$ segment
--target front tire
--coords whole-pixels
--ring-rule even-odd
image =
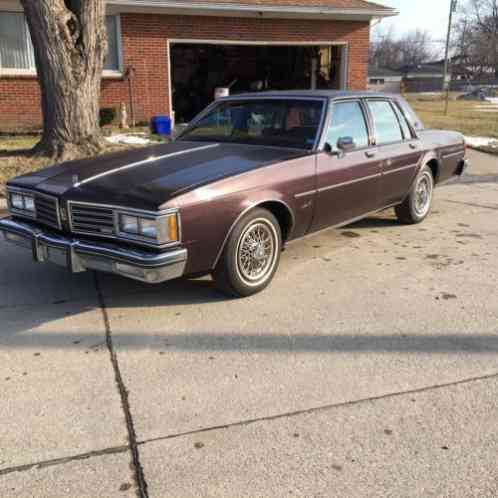
[[[403,203],[395,207],[396,214],[400,222],[407,224],[417,224],[422,222],[430,213],[432,206],[435,181],[431,168],[426,165],[421,170],[418,175],[408,196]]]
[[[213,273],[216,286],[219,290],[228,295],[238,297],[247,297],[262,291],[270,284],[278,268],[282,249],[282,237],[280,225],[272,213],[264,209],[256,208],[244,216],[237,224],[233,230],[226,244],[220,259]]]

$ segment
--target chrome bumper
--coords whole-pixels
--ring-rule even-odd
[[[149,283],[159,283],[180,277],[184,274],[187,261],[187,249],[176,249],[162,253],[151,253],[139,250],[124,248],[114,244],[87,241],[60,235],[43,229],[29,222],[21,222],[8,218],[0,219],[0,232],[7,241],[30,250],[36,262],[51,262],[67,268],[74,273],[94,270],[112,273]]]

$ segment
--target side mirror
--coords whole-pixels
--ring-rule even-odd
[[[351,137],[340,137],[337,143],[337,148],[344,153],[353,151],[355,149],[356,145],[353,138]]]
[[[327,142],[324,147],[324,150],[327,154],[341,158],[348,152],[352,151],[357,147],[352,137],[340,137],[336,145],[337,149],[335,151],[331,144]]]

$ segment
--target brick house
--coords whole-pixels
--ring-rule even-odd
[[[107,0],[109,50],[102,85],[102,107],[117,107],[124,102],[137,121],[147,121],[154,115],[176,115],[178,121],[188,120],[212,99],[216,87],[231,86],[231,93],[257,89],[327,88],[348,89],[364,89],[367,85],[368,51],[371,20],[396,15],[396,10],[361,0]],[[19,0],[0,0],[0,128],[6,129],[41,125],[40,101],[32,46]]]

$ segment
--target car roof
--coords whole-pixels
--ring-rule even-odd
[[[393,94],[365,91],[348,91],[326,90],[290,90],[288,91],[269,91],[263,92],[243,93],[229,96],[219,100],[225,100],[245,98],[301,98],[325,98],[330,99],[353,98],[399,98],[399,95],[397,96]]]

